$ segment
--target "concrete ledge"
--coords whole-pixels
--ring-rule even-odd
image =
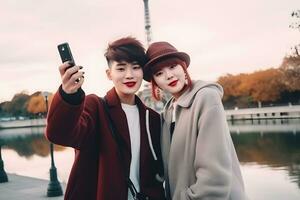
[[[7,174],[8,176],[9,182],[4,183],[0,183],[0,200],[46,200],[44,199],[53,200],[63,200],[63,196],[57,197],[47,197],[47,189],[49,181],[40,179],[22,176],[14,174]],[[63,189],[64,192],[65,190],[66,185],[61,183],[61,185]]]

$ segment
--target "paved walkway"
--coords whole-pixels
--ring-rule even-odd
[[[12,174],[7,174],[8,176],[9,182],[4,183],[0,183],[0,200],[54,200],[63,200],[63,196],[57,197],[47,197],[47,190],[49,181],[35,178],[28,177]],[[62,188],[63,186],[63,191],[65,191],[65,185],[61,184]]]

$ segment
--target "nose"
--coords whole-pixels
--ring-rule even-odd
[[[173,74],[170,70],[166,68],[165,71],[165,76],[167,80],[169,80],[173,78]]]
[[[126,79],[133,79],[133,73],[132,69],[128,68],[127,67],[126,74]]]

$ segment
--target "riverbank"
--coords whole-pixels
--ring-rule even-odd
[[[55,197],[47,197],[47,190],[49,181],[40,179],[23,176],[18,175],[14,174],[7,174],[8,176],[9,182],[4,183],[0,183],[0,200],[54,200],[63,200],[63,196]],[[65,184],[61,184],[62,188],[63,186],[63,191],[65,191]]]
[[[300,105],[291,105],[287,106],[281,106],[271,107],[251,108],[235,109],[229,110],[225,110],[227,118],[227,120],[246,120],[250,119],[251,120],[272,119],[293,119],[300,118]]]
[[[40,118],[36,119],[28,119],[16,120],[0,121],[0,129],[14,128],[18,128],[35,127],[41,127],[46,125],[46,119],[44,118]]]

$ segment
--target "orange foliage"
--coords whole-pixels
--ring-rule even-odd
[[[245,80],[244,80],[240,86],[240,90],[248,91],[249,95],[253,98],[254,101],[260,101],[264,102],[269,101],[275,101],[279,99],[280,97],[280,93],[284,90],[284,86],[282,83],[282,79],[283,75],[282,74],[279,70],[271,68],[271,69],[260,71],[258,71],[248,75]]]
[[[40,93],[39,95],[33,96],[29,99],[27,107],[27,111],[30,113],[36,114],[39,113],[46,112],[46,103],[44,98]],[[48,98],[48,108],[51,103],[53,97],[52,93]]]
[[[223,99],[226,101],[229,97],[230,96],[235,96],[237,88],[237,87],[235,86],[240,84],[234,76],[230,74],[225,75],[227,76],[223,76],[219,78],[218,83],[221,84],[224,90],[224,95]]]
[[[223,86],[225,95],[224,96],[225,102],[230,96],[237,97],[252,97],[252,100],[256,101],[267,102],[279,100],[281,92],[283,92],[285,88],[283,81],[283,73],[278,69],[271,68],[266,70],[259,71],[249,74],[240,74],[235,76],[231,75],[224,76],[219,78],[218,82]]]

